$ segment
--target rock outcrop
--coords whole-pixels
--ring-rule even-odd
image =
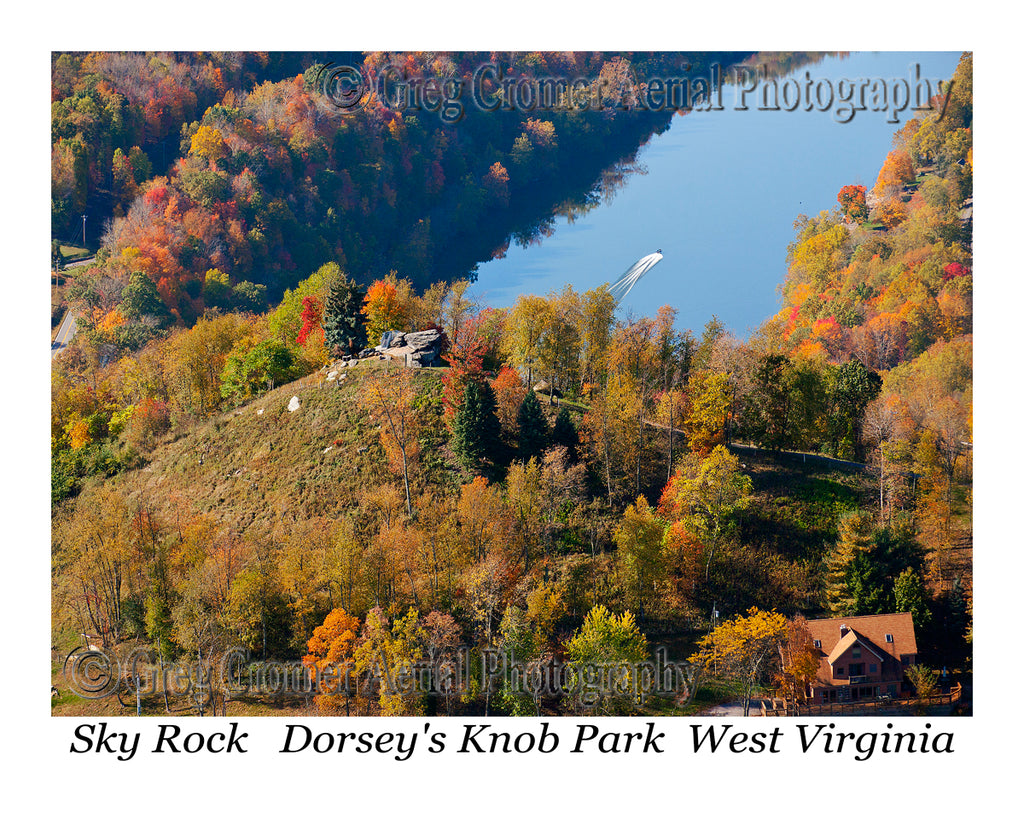
[[[440,365],[443,346],[443,340],[441,332],[435,329],[405,333],[397,331],[389,331],[385,333],[379,345],[373,350],[378,354],[401,362],[407,367],[427,367]]]

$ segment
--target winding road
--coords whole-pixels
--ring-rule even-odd
[[[56,336],[51,344],[51,361],[60,352],[69,345],[77,329],[76,321],[74,316],[69,309],[65,315]],[[64,269],[68,269],[91,264],[95,261],[94,256],[74,262],[68,263]]]

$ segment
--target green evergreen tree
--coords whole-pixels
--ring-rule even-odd
[[[827,559],[826,596],[828,609],[835,615],[852,615],[857,605],[857,594],[863,589],[852,589],[850,581],[850,569],[855,559],[860,555],[870,551],[871,547],[874,521],[870,513],[858,511],[845,516],[839,520],[839,539],[831,555]]]
[[[539,401],[533,391],[529,390],[519,409],[517,417],[519,429],[519,459],[526,461],[533,457],[538,457],[548,445],[550,435],[548,425]]]
[[[967,648],[972,640],[972,623],[965,592],[959,578],[955,578],[951,588],[944,600],[945,610],[943,619],[945,644],[953,651],[959,652]]]
[[[892,597],[887,588],[886,578],[882,569],[874,560],[870,552],[859,552],[851,563],[847,575],[847,587],[849,591],[848,608],[841,614],[853,616],[881,614],[891,611],[894,605]]]
[[[365,348],[367,341],[365,317],[361,311],[366,290],[341,272],[331,284],[326,300],[322,322],[325,336],[325,343],[328,349],[341,354],[349,354]]]
[[[570,417],[568,409],[563,405],[557,416],[551,434],[551,445],[565,447],[571,463],[575,463],[577,459],[577,448],[579,444],[579,438],[577,430]]]
[[[927,595],[921,578],[912,568],[908,567],[897,577],[894,586],[895,610],[899,612],[910,612],[916,628],[921,629],[931,621],[931,613],[928,606]]]
[[[489,384],[485,381],[470,380],[466,384],[462,403],[454,416],[452,426],[452,448],[467,467],[477,468],[483,460],[494,459],[500,440],[500,423],[497,416],[494,394]]]

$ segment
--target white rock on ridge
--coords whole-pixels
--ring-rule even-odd
[[[300,407],[300,403],[297,395],[292,397],[289,403],[287,408],[289,412],[296,412]]]

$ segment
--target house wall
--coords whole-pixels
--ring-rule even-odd
[[[833,681],[840,681],[848,682],[851,676],[865,677],[868,681],[874,683],[892,679],[899,680],[902,676],[902,670],[897,661],[890,657],[886,660],[879,659],[872,651],[858,645],[853,645],[832,664],[833,674]],[[850,667],[855,665],[861,665],[861,670],[854,676]],[[860,657],[856,656],[859,650]],[[871,671],[872,664],[875,670]]]

